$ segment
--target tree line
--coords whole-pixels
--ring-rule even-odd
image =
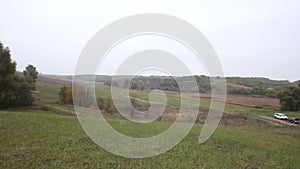
[[[188,81],[192,80],[192,78],[196,79],[198,89],[200,93],[210,93],[211,91],[210,79],[208,76],[200,75],[201,76],[195,75],[196,76],[191,76],[175,77],[177,78],[166,76],[136,76],[132,78],[131,76],[126,76],[106,77],[108,76],[103,77],[102,82],[106,85],[123,88],[127,88],[135,90],[150,90],[157,89],[169,91],[180,91],[179,87],[176,80],[181,81]],[[281,90],[285,87],[291,87],[295,85],[295,84],[288,81],[280,81],[272,80],[265,78],[249,78],[231,77],[227,77],[226,80],[228,82],[227,89],[227,93],[233,95],[255,95],[263,97],[270,97],[275,98],[280,90]],[[98,79],[102,79],[99,76]]]

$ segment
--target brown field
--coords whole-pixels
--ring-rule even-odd
[[[46,83],[49,84],[67,85],[69,85],[73,82],[72,81],[68,79],[58,78],[54,76],[46,75],[39,75],[37,80],[40,82]]]
[[[227,94],[226,102],[230,104],[244,106],[248,107],[261,108],[275,110],[279,110],[280,108],[279,100],[275,98],[260,97],[248,96],[247,96],[228,95]],[[210,94],[200,94],[200,97],[201,99],[210,100],[211,98]],[[193,93],[193,97],[197,97],[194,95]]]
[[[246,106],[251,107],[264,108],[266,109],[279,110],[280,108],[279,100],[274,98],[264,98],[254,97],[236,96],[228,95],[227,98],[227,103],[238,105]]]

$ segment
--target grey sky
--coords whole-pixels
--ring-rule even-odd
[[[76,63],[82,49],[89,39],[102,27],[125,16],[148,12],[169,14],[185,20],[197,27],[211,42],[218,54],[226,76],[255,76],[268,77],[274,79],[286,79],[294,81],[300,79],[300,0],[222,0],[218,1],[210,0],[205,1],[197,0],[190,1],[158,0],[149,0],[145,1],[137,0],[118,1],[114,0],[106,1],[72,1],[48,0],[50,1],[32,0],[25,1],[19,0],[3,1],[0,6],[0,41],[11,48],[13,58],[18,64],[18,70],[22,70],[29,63],[34,64],[41,73],[62,74],[73,74]]]

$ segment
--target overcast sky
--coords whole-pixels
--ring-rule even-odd
[[[96,32],[109,23],[126,16],[142,13],[160,13],[172,15],[185,20],[197,27],[209,40],[217,52],[226,76],[252,76],[267,77],[273,79],[287,79],[292,81],[300,79],[300,0],[222,0],[218,1],[210,0],[205,1],[199,0],[188,1],[162,0],[123,0],[92,1],[88,0],[76,1],[51,0],[47,1],[39,0],[2,0],[0,7],[0,40],[5,46],[9,46],[12,52],[12,57],[17,63],[17,69],[22,70],[29,64],[34,64],[42,74],[73,74],[76,63],[81,51],[86,43]]]

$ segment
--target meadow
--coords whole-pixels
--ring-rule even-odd
[[[300,132],[299,127],[288,126],[284,125],[276,125],[255,118],[262,115],[272,117],[274,110],[243,106],[227,103],[224,111],[231,112],[235,112],[239,116],[226,116],[221,120],[220,124],[210,139],[202,145],[198,143],[199,135],[203,124],[195,124],[187,136],[176,146],[172,149],[164,153],[157,156],[140,159],[133,159],[121,157],[108,152],[103,149],[93,142],[84,132],[75,116],[62,115],[52,111],[27,109],[8,109],[0,110],[0,168],[273,168],[299,168],[300,164]],[[122,133],[130,136],[141,137],[148,137],[153,136],[167,129],[173,123],[155,121],[148,124],[143,124],[133,123],[121,118],[107,114],[103,114],[113,128]],[[58,104],[58,94],[61,84],[49,84],[38,82],[37,89],[40,93],[35,94],[36,104],[72,112],[74,106]],[[110,99],[109,86],[97,85],[97,96]],[[177,93],[167,92],[168,104],[175,106],[179,105],[180,97]],[[135,97],[147,100],[149,91],[130,91]],[[204,109],[209,108],[209,99],[201,99],[200,107]],[[300,112],[284,112],[290,115],[297,116]]]
[[[198,144],[198,138],[202,126],[198,124],[194,126],[185,139],[172,149],[160,155],[143,159],[132,159],[120,157],[105,151],[90,140],[81,127],[76,117],[72,116],[59,115],[49,111],[35,110],[12,110],[0,110],[0,168],[299,168],[300,162],[300,144],[299,129],[285,126],[274,126],[264,123],[257,123],[253,124],[249,123],[237,126],[225,125],[220,125],[210,139],[203,144]],[[120,132],[139,137],[143,137],[154,135],[159,131],[165,130],[170,124],[163,122],[154,122],[145,126],[132,123],[124,120],[107,117],[108,120],[112,126]]]

